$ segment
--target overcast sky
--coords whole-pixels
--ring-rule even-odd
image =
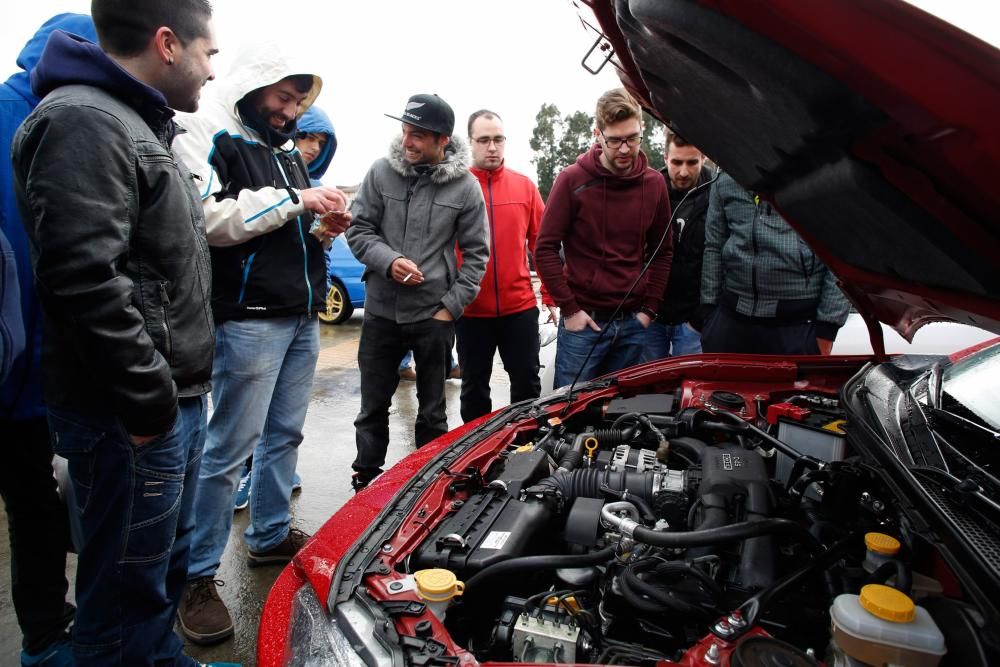
[[[508,137],[507,164],[534,177],[529,141],[541,103],[555,103],[564,114],[580,109],[591,114],[598,95],[619,84],[610,65],[596,77],[584,71],[579,63],[595,37],[582,27],[569,0],[365,0],[346,2],[326,0],[288,0],[266,3],[253,0],[212,0],[221,54],[216,58],[216,73],[221,79],[230,67],[232,55],[248,40],[269,40],[287,35],[290,48],[304,54],[325,83],[317,104],[330,114],[338,134],[339,148],[325,181],[343,185],[358,183],[372,162],[383,154],[400,125],[382,113],[400,114],[409,95],[422,92],[438,93],[453,106],[457,116],[456,131],[465,136],[465,118],[478,108],[491,108],[503,116]],[[8,1],[0,27],[0,81],[15,69],[16,56],[29,36],[50,16],[66,11],[89,13],[90,0]],[[1000,24],[986,8],[997,0],[913,0],[913,4],[939,14],[995,45],[999,42]]]
[[[508,140],[507,164],[534,177],[529,141],[541,103],[554,103],[565,113],[581,109],[591,113],[598,96],[606,89],[620,85],[610,66],[596,78],[578,64],[594,39],[583,29],[569,0],[432,0],[426,3],[395,0],[330,1],[286,0],[276,3],[260,3],[253,0],[212,0],[220,52],[215,61],[219,80],[231,66],[231,56],[248,40],[287,36],[291,47],[307,57],[325,83],[317,104],[330,115],[338,134],[338,151],[324,181],[341,185],[358,184],[373,161],[386,153],[388,144],[401,125],[382,114],[400,115],[409,95],[424,92],[440,94],[456,111],[456,130],[464,137],[467,115],[480,108],[492,108],[503,117]],[[89,13],[90,0],[35,0],[17,3],[14,13],[7,4],[0,27],[0,81],[13,71],[16,57],[27,38],[50,16],[65,11]],[[211,82],[203,94],[210,94]]]

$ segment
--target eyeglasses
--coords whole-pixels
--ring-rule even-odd
[[[490,137],[486,136],[477,138],[473,138],[473,141],[483,148],[488,147],[492,142],[498,147],[502,147],[506,140],[506,136],[498,136]]]
[[[607,147],[613,150],[619,149],[623,143],[627,144],[630,148],[634,148],[640,145],[641,141],[641,134],[636,134],[626,138],[616,137],[607,137],[601,129],[599,131]]]

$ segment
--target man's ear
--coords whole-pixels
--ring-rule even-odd
[[[596,125],[593,129],[592,134],[595,139],[600,137],[600,130]]]
[[[183,47],[177,35],[169,27],[163,26],[157,30],[152,39],[152,44],[155,55],[161,62],[167,65],[173,65],[177,55]]]

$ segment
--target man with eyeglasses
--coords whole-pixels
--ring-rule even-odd
[[[607,91],[598,101],[596,111],[595,145],[559,174],[550,192],[536,246],[536,265],[545,287],[562,311],[555,364],[555,386],[565,386],[639,363],[647,329],[661,303],[672,260],[672,239],[667,233],[670,216],[670,203],[665,181],[649,164],[639,147],[641,139],[641,107],[623,88]],[[565,253],[565,263],[560,259],[560,247]]]
[[[485,199],[490,235],[490,258],[476,298],[465,310],[462,318],[456,322],[457,345],[460,365],[463,370],[461,394],[461,416],[467,422],[492,411],[490,383],[494,357],[498,350],[509,378],[511,404],[540,396],[538,309],[527,260],[527,252],[534,253],[536,238],[544,207],[539,191],[532,180],[504,165],[505,136],[503,122],[497,113],[484,109],[475,112],[469,117],[468,128],[473,164],[471,171],[479,182]],[[552,302],[543,291],[546,311]]]

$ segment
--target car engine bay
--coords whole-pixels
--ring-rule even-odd
[[[852,426],[835,391],[802,383],[760,393],[722,389],[723,383],[680,382],[671,392],[606,394],[580,404],[564,419],[549,410],[504,431],[504,445],[474,465],[442,475],[401,529],[386,565],[368,580],[370,595],[383,603],[418,599],[434,616],[410,613],[403,630],[434,644],[468,653],[480,662],[658,665],[790,665],[927,664],[984,664],[975,606],[962,601],[961,585],[934,543],[918,529],[877,467],[851,447]]]

